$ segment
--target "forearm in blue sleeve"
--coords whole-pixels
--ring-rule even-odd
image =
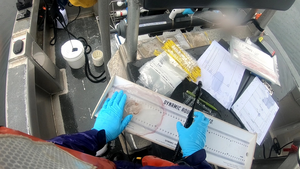
[[[102,148],[106,143],[106,139],[105,130],[102,130],[98,131],[94,129],[88,131],[72,134],[67,134],[58,136],[47,141],[57,144],[58,145],[59,145],[91,155],[96,155],[96,152]]]

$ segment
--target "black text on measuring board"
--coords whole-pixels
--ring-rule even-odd
[[[165,103],[163,104],[176,109],[178,110],[182,109],[180,108],[182,107],[174,103],[170,102],[167,100],[166,100],[163,102]]]
[[[183,108],[180,110],[186,114],[187,114],[191,111],[185,108]]]
[[[174,143],[168,140],[166,140],[164,141],[170,144],[174,145]]]
[[[165,100],[164,103],[164,105],[171,107],[183,112],[183,113],[188,114],[190,110],[187,109],[183,107],[181,108],[182,107],[178,105],[167,100]]]

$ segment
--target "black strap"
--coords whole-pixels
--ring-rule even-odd
[[[245,23],[252,22],[259,31],[262,32],[265,30],[262,28],[261,27],[256,19],[251,19],[249,20]]]

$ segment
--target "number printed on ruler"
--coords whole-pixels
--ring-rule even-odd
[[[178,135],[176,125],[178,121],[184,124],[190,110],[171,101],[167,100],[163,100],[159,97],[129,87],[121,89],[126,93],[127,97],[124,114],[124,117],[131,113],[134,116],[126,128],[128,132],[147,138],[155,135],[156,143],[169,146],[169,148],[174,149],[178,141]],[[206,135],[206,144],[204,148],[207,152],[208,158],[212,155],[219,158],[226,159],[240,165],[244,165],[245,161],[247,158],[248,142],[238,138],[234,137],[230,134],[224,133],[220,130],[209,126]],[[212,126],[214,123],[213,119],[209,119]],[[114,87],[113,93],[116,90],[121,90],[118,88]]]

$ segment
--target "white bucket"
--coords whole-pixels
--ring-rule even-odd
[[[92,54],[92,56],[93,62],[95,66],[99,66],[103,65],[104,61],[103,60],[103,54],[101,50],[95,50]]]
[[[74,69],[78,69],[82,67],[85,63],[84,50],[82,43],[78,40],[71,40],[71,41],[68,41],[62,45],[61,49],[61,53],[63,57],[68,63],[70,67]],[[72,51],[72,45],[73,47],[78,49],[76,51]],[[73,43],[71,44],[70,42],[71,42]]]

